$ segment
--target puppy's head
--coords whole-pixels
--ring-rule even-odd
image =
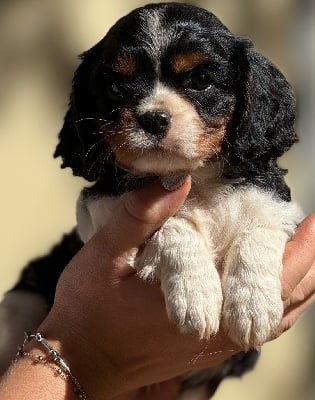
[[[110,164],[140,175],[165,175],[194,170],[211,160],[221,158],[235,163],[264,158],[274,159],[283,153],[294,141],[294,100],[287,82],[278,70],[266,59],[254,51],[249,40],[234,35],[212,14],[196,7],[175,3],[146,6],[136,10],[120,20],[97,45],[83,55],[83,60],[74,77],[71,100],[55,155],[63,157],[63,167],[71,167],[74,173],[94,182],[102,176]]]

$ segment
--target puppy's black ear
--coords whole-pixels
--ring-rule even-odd
[[[267,161],[272,159],[274,160],[288,150],[297,139],[294,127],[295,117],[295,99],[291,88],[282,73],[266,58],[254,50],[249,40],[244,39],[240,41],[235,53],[235,61],[238,71],[237,84],[236,90],[237,94],[236,107],[231,130],[228,139],[232,161],[239,162],[254,162],[258,160]]]
[[[55,159],[60,156],[62,157],[62,163],[61,168],[71,167],[74,175],[79,176],[83,176],[84,167],[83,166],[83,161],[82,161],[84,157],[82,145],[78,130],[77,129],[76,115],[74,111],[72,101],[71,101],[67,112],[65,117],[63,126],[59,134],[59,142],[57,146],[54,155]]]
[[[63,126],[59,134],[59,142],[54,153],[54,157],[61,156],[63,161],[61,167],[63,168],[70,167],[74,175],[83,177],[89,181],[94,181],[96,178],[93,173],[92,169],[87,166],[86,154],[91,146],[92,140],[96,139],[92,137],[99,129],[96,124],[93,105],[93,95],[90,86],[91,76],[95,66],[98,61],[100,44],[96,46],[81,56],[82,61],[75,74],[72,83],[72,90],[69,107],[65,117]]]

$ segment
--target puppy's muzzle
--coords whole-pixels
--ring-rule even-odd
[[[163,138],[167,133],[169,129],[171,121],[171,116],[167,112],[163,111],[148,111],[138,117],[138,121],[142,128],[148,133],[155,136],[159,139]]]

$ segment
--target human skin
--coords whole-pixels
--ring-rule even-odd
[[[181,333],[167,318],[162,294],[157,284],[151,285],[140,280],[128,263],[129,257],[170,217],[174,214],[184,201],[190,189],[190,177],[184,184],[170,193],[157,184],[126,194],[108,222],[83,248],[70,263],[59,280],[54,304],[50,313],[38,329],[60,353],[71,367],[73,373],[84,388],[88,400],[110,399],[123,400],[127,399],[140,400],[160,398],[167,400],[175,399],[179,381],[175,378],[190,369],[214,366],[241,350],[225,334],[222,330],[208,341],[201,341],[191,335]],[[311,215],[303,222],[295,235],[287,245],[284,257],[283,288],[283,299],[285,307],[285,314],[275,337],[291,327],[315,299],[315,215]],[[51,368],[33,362],[30,357],[22,357],[9,370],[0,383],[0,396],[2,400],[36,399],[47,400],[76,400],[70,384],[54,374]],[[33,353],[46,355],[41,346],[32,341],[27,349]],[[162,381],[157,391],[149,395],[140,388]]]

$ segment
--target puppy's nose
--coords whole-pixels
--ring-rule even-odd
[[[169,128],[171,120],[170,116],[167,112],[163,111],[149,111],[139,116],[138,120],[143,129],[147,132],[158,137],[163,137],[166,133]]]

